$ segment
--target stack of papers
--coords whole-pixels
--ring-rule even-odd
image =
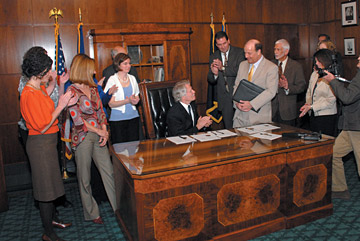
[[[197,141],[189,136],[185,135],[180,135],[182,136],[167,137],[166,139],[176,144],[184,144],[194,142],[195,142]]]
[[[220,137],[216,135],[212,132],[206,132],[208,133],[203,133],[195,135],[192,135],[192,137],[201,142],[216,140],[222,139]]]
[[[244,132],[248,134],[253,137],[264,139],[273,140],[281,137],[281,135],[274,134],[266,132],[267,131],[277,129],[281,128],[280,127],[269,124],[258,124],[260,125],[248,126],[250,127],[237,128],[238,131]]]

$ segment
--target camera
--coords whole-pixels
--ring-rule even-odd
[[[334,54],[331,55],[332,63],[329,67],[325,69],[321,69],[316,65],[315,64],[315,69],[316,69],[319,75],[319,78],[324,77],[322,76],[328,75],[323,71],[326,70],[331,73],[336,77],[338,77],[340,76],[339,71],[339,67],[337,61],[336,55]]]

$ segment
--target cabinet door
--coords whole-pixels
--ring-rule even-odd
[[[166,67],[166,80],[182,80],[186,79],[190,80],[190,50],[188,41],[167,41],[166,45],[167,53],[164,57],[169,59],[165,60],[168,64]]]

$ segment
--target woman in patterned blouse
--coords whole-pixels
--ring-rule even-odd
[[[95,223],[102,224],[103,221],[100,215],[98,206],[93,196],[90,183],[91,175],[90,170],[92,159],[99,170],[108,198],[114,211],[116,210],[116,204],[114,183],[113,168],[106,143],[108,139],[107,122],[105,115],[96,85],[93,80],[93,76],[95,73],[95,63],[93,59],[83,54],[79,54],[74,57],[71,66],[70,79],[73,84],[66,90],[72,92],[76,99],[73,103],[69,104],[69,109],[71,117],[73,121],[72,134],[72,147],[75,152],[75,157],[77,168],[77,174],[80,192],[83,208],[85,220],[91,220]]]

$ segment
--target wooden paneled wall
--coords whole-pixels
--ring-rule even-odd
[[[291,44],[291,56],[302,63],[306,76],[310,76],[311,66],[311,56],[314,52],[317,41],[317,35],[322,32],[330,34],[338,46],[339,51],[343,53],[343,37],[357,37],[356,49],[360,46],[359,41],[360,33],[357,26],[353,27],[342,28],[340,22],[341,14],[340,10],[341,0],[319,0],[315,1],[307,0],[300,1],[296,0],[196,0],[146,0],[146,7],[143,0],[76,0],[72,1],[50,0],[0,0],[0,74],[1,94],[0,101],[0,144],[3,150],[4,161],[5,165],[26,161],[26,155],[18,139],[19,101],[17,89],[19,78],[21,74],[20,68],[22,57],[26,50],[35,45],[43,46],[53,58],[54,54],[54,20],[48,17],[49,10],[55,7],[60,8],[63,12],[64,17],[59,19],[60,25],[60,32],[67,65],[70,66],[71,60],[76,53],[76,40],[78,17],[78,9],[81,8],[85,34],[89,29],[108,28],[120,28],[136,23],[154,23],[169,27],[184,26],[192,28],[193,32],[191,36],[191,61],[192,83],[197,93],[197,101],[203,112],[206,99],[207,86],[206,77],[208,70],[210,31],[209,27],[210,13],[213,11],[216,31],[220,30],[222,14],[225,13],[228,26],[228,32],[233,45],[243,47],[246,41],[251,38],[256,38],[262,41],[264,48],[264,55],[268,58],[273,58],[273,47],[274,41],[280,38],[287,38]],[[347,79],[354,75],[356,62],[354,57],[345,57],[344,62]],[[85,51],[89,54],[88,41],[85,37]]]

